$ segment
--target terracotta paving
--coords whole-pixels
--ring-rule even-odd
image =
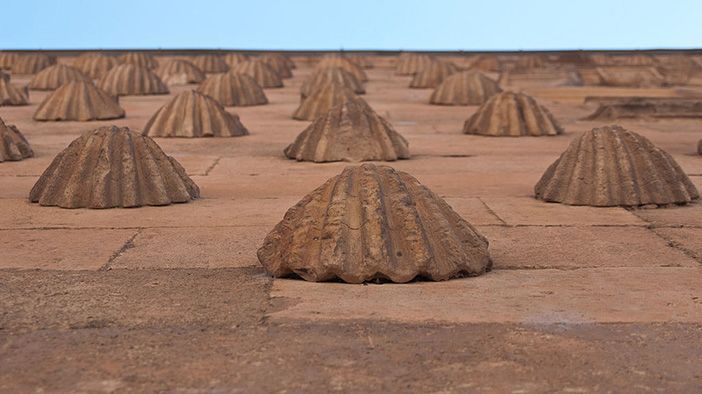
[[[37,157],[0,166],[0,392],[330,392],[645,392],[702,392],[702,205],[659,209],[590,208],[545,203],[532,198],[534,184],[574,137],[599,123],[579,120],[595,109],[582,103],[586,96],[635,94],[677,96],[677,89],[508,86],[532,94],[564,124],[567,133],[557,137],[497,138],[461,135],[462,123],[477,107],[428,106],[429,90],[408,89],[410,77],[394,76],[388,59],[377,58],[364,98],[409,141],[413,159],[389,164],[410,173],[441,196],[490,240],[495,269],[484,276],[433,283],[348,285],[272,279],[259,267],[256,252],[266,234],[301,197],[339,172],[349,163],[312,164],[286,160],[281,151],[310,123],[290,119],[299,99],[299,87],[312,68],[303,58],[283,89],[266,89],[270,105],[228,109],[239,114],[251,136],[220,139],[156,139],[165,152],[177,158],[201,189],[202,199],[187,204],[132,209],[68,210],[31,205],[25,200],[34,182],[59,151],[85,130],[112,124],[140,130],[151,115],[174,94],[194,86],[173,87],[170,96],[121,97],[127,118],[108,122],[34,122],[31,116],[46,92],[30,92],[30,107],[0,107],[0,117],[24,132]],[[700,119],[628,120],[619,122],[669,152],[702,189],[702,157],[695,154],[702,126]]]

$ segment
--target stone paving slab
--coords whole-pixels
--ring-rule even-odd
[[[115,258],[109,266],[114,269],[171,268],[175,269],[192,268],[218,268],[259,266],[256,253],[272,226],[243,226],[239,227],[198,227],[176,228],[151,228],[140,231],[128,249]]]
[[[555,268],[569,269],[602,267],[606,268],[623,267],[702,267],[699,262],[672,247],[663,239],[650,230],[642,227],[522,227],[511,227],[490,226],[478,228],[490,241],[490,252],[495,269],[532,269]]]
[[[136,232],[132,230],[106,229],[60,229],[46,230],[0,230],[0,269],[12,268],[25,269],[74,270],[96,270],[107,264],[111,259]]]
[[[65,209],[54,207],[43,207],[36,204],[30,204],[27,200],[11,199],[0,200],[0,229],[53,228],[146,228],[169,227],[201,227],[273,225],[280,221],[287,209],[299,200],[295,198],[275,198],[273,199],[200,199],[187,203],[161,207],[146,207],[123,209],[119,208],[102,210],[90,209]]]
[[[697,393],[702,385],[698,361],[702,356],[702,332],[699,326],[675,324],[655,325],[628,324],[529,326],[500,324],[446,325],[427,324],[411,325],[376,322],[270,324],[265,328],[239,327],[206,329],[186,325],[141,329],[112,327],[64,330],[42,330],[16,335],[0,332],[0,392],[172,392],[176,393],[365,392],[397,393],[402,392],[442,393],[463,392],[500,393],[674,392]]]
[[[562,324],[593,323],[628,323],[679,322],[702,324],[702,268],[628,268],[600,269],[567,270],[496,270],[480,277],[434,283],[423,282],[387,285],[353,285],[338,283],[312,283],[291,279],[274,280],[271,296],[288,306],[284,309],[270,314],[271,319],[282,322],[290,320],[329,321],[356,319],[384,320],[417,324],[424,322],[440,322],[454,324],[479,323]]]
[[[670,241],[680,249],[685,251],[702,263],[702,228],[657,228],[653,230],[663,238]]]
[[[555,203],[549,203],[530,197],[486,197],[482,199],[492,211],[509,225],[571,226],[589,226],[593,225],[606,226],[642,226],[647,225],[644,221],[625,209],[616,207],[601,208],[603,207],[571,206]]]
[[[698,202],[689,205],[677,207],[671,207],[663,209],[645,209],[633,211],[638,217],[656,227],[662,226],[665,227],[679,227],[683,226],[690,227],[702,227],[702,205]]]

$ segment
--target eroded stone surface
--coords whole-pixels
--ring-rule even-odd
[[[225,106],[250,106],[267,104],[268,100],[262,88],[252,76],[238,72],[228,72],[230,73],[216,74],[209,77],[197,88],[198,92],[208,95],[218,101]]]
[[[389,167],[366,164],[358,167],[348,167],[340,174],[309,194],[287,212],[284,218],[266,238],[257,256],[265,268],[276,277],[296,275],[310,281],[325,281],[337,278],[349,283],[358,283],[385,278],[394,282],[407,282],[417,277],[435,280],[445,280],[459,276],[473,276],[482,274],[492,267],[488,252],[488,241],[470,224],[464,220],[444,201],[407,173],[398,172]]]
[[[684,204],[699,198],[699,193],[688,177],[669,154],[655,146],[645,137],[617,126],[607,126],[584,133],[573,140],[567,150],[546,171],[535,187],[535,197],[551,202],[556,202],[572,205],[608,206],[628,206]]]
[[[564,130],[549,110],[542,106],[532,97],[522,93],[516,93],[507,91],[494,95],[489,99],[465,122],[463,130],[464,134],[475,134],[493,136],[509,136],[513,137],[524,136],[551,136],[561,134]]]
[[[351,100],[331,108],[328,113],[318,118],[296,138],[294,142],[285,149],[285,154],[288,158],[300,161],[328,162],[335,161],[366,161],[373,160],[394,161],[398,159],[406,159],[410,157],[407,141],[393,129],[392,125],[377,114],[364,100]]]
[[[219,102],[210,97],[192,90],[183,92],[174,97],[171,101],[159,109],[151,118],[144,127],[143,134],[153,137],[186,137],[190,138],[205,137],[231,137],[247,135],[248,131],[240,121],[238,115],[229,113]]]
[[[116,99],[86,80],[75,80],[63,85],[47,96],[37,109],[34,115],[34,120],[53,121],[73,120],[78,121],[103,120],[120,118],[125,116],[125,112],[120,106]]]
[[[169,94],[169,89],[160,78],[148,68],[131,64],[123,64],[115,67],[108,71],[98,84],[99,87],[108,93],[115,96],[130,95],[144,95]]]
[[[131,131],[127,128],[118,128],[113,126],[100,128],[87,133],[75,140],[63,151],[58,155],[42,175],[32,189],[29,196],[30,201],[47,206],[58,206],[64,208],[94,208],[137,207],[145,205],[167,205],[172,203],[185,202],[199,197],[199,189],[175,160],[165,155],[158,145],[150,138]]]

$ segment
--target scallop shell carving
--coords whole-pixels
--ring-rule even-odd
[[[313,120],[320,116],[325,115],[330,109],[347,101],[357,99],[362,100],[351,90],[337,83],[329,83],[312,92],[308,97],[302,99],[300,106],[296,109],[292,115],[293,119],[302,120]]]
[[[238,116],[231,114],[218,102],[210,97],[194,91],[186,91],[177,95],[168,103],[159,109],[149,120],[143,130],[143,134],[153,137],[187,137],[191,138],[204,137],[230,137],[248,135],[247,131],[240,121]]]
[[[457,72],[457,68],[454,64],[437,60],[429,63],[426,67],[414,74],[414,76],[409,86],[411,88],[436,88],[444,79]]]
[[[111,69],[100,81],[98,86],[109,94],[116,96],[127,95],[145,95],[168,94],[170,89],[162,82],[160,78],[149,69],[131,64],[122,64]]]
[[[408,159],[410,155],[407,141],[384,119],[378,115],[363,100],[351,100],[339,106],[334,107],[325,115],[318,118],[297,137],[294,143],[285,148],[285,154],[288,158],[300,161],[326,162],[341,161],[363,161],[376,160],[393,161],[399,159]]]
[[[26,85],[24,89],[20,89],[4,79],[0,78],[0,106],[15,106],[28,105],[28,97]]]
[[[223,57],[225,61],[229,66],[230,68],[237,64],[245,62],[249,60],[249,59],[246,55],[239,53],[228,53],[223,56]]]
[[[123,55],[120,59],[122,63],[127,64],[131,64],[136,66],[143,67],[150,69],[156,69],[159,64],[157,60],[151,55],[146,53],[140,52],[130,52]]]
[[[98,53],[88,53],[78,57],[73,63],[73,66],[87,76],[94,79],[98,79],[104,76],[112,68],[119,64],[119,60],[114,57],[105,55]]]
[[[240,63],[239,63],[231,67],[231,72],[247,74],[256,80],[257,83],[264,88],[280,88],[284,86],[282,80],[274,69],[267,64],[259,60],[255,59]]]
[[[34,54],[28,54],[18,55],[12,66],[12,70],[13,74],[35,74],[43,69],[55,64],[56,64],[56,57],[36,53]]]
[[[699,193],[688,177],[671,156],[664,151],[656,147],[645,137],[618,126],[609,126],[594,129],[575,138],[563,154],[546,171],[535,187],[535,197],[550,202],[556,202],[572,205],[605,206],[630,206],[684,204],[699,198]]]
[[[503,92],[493,96],[486,102],[465,122],[463,130],[465,134],[476,134],[490,136],[508,136],[512,137],[527,136],[554,136],[562,133],[563,129],[558,123],[549,110],[538,104],[532,97],[521,93]]]
[[[176,75],[185,75],[185,83],[199,83],[205,80],[206,76],[202,70],[189,61],[176,59],[162,65],[156,72],[157,76],[163,81],[166,81],[170,77]]]
[[[430,56],[425,54],[409,53],[403,53],[399,55],[396,66],[395,75],[411,75],[416,73],[422,70],[428,66],[434,59]]]
[[[103,120],[121,118],[125,116],[125,112],[120,106],[116,98],[111,96],[87,81],[73,81],[63,85],[47,96],[39,106],[34,115],[34,120],[49,121],[56,121],[69,120],[80,121]]]
[[[166,155],[152,139],[127,129],[112,126],[99,128],[84,134],[59,153],[31,190],[29,200],[44,206],[56,206],[64,208],[100,208],[152,206],[168,205],[172,203],[183,203],[199,197],[199,188],[186,174],[182,166],[174,159]]]
[[[213,75],[209,77],[198,87],[198,91],[215,99],[225,106],[246,106],[263,105],[269,103],[262,87],[249,75],[233,72]]]
[[[18,129],[13,125],[6,125],[2,119],[0,119],[0,162],[9,161],[19,161],[33,156],[33,152],[28,142]]]
[[[439,281],[464,276],[477,276],[491,269],[487,240],[470,224],[463,219],[443,200],[408,174],[388,167],[364,164],[356,167],[349,167],[306,196],[286,213],[284,218],[267,236],[258,252],[259,261],[268,272],[277,277],[299,276],[308,281],[325,281],[338,279],[351,283],[380,280],[402,283],[421,278]]]
[[[363,82],[368,81],[368,77],[361,67],[354,63],[350,60],[346,58],[338,56],[331,57],[326,57],[316,64],[316,69],[322,69],[330,67],[337,67],[341,68],[350,73],[354,75],[358,81]]]
[[[365,89],[362,83],[358,80],[350,73],[339,67],[327,67],[329,68],[318,69],[304,81],[301,87],[301,97],[305,98],[310,95],[313,91],[317,90],[330,83],[336,83],[350,89],[357,94],[365,94]]]
[[[286,60],[285,57],[279,54],[266,54],[262,56],[261,55],[260,60],[267,64],[276,71],[280,78],[285,79],[293,77],[292,70],[289,64]]]
[[[480,72],[472,71],[466,71],[454,74],[448,77],[435,89],[430,98],[430,103],[440,105],[480,105],[486,102],[489,98],[502,91],[497,83]]]
[[[209,54],[211,55],[201,55],[192,57],[192,62],[195,66],[201,70],[206,73],[224,73],[228,71],[230,67],[226,62],[222,56]]]
[[[45,68],[35,75],[29,83],[28,88],[34,90],[53,90],[69,82],[78,80],[92,82],[90,79],[77,69],[73,67],[61,64],[57,64]]]

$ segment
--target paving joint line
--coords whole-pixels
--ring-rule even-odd
[[[222,158],[223,157],[219,156],[213,162],[205,171],[203,176],[208,176],[211,171],[217,166]]]
[[[676,250],[700,264],[702,264],[702,257],[698,255],[693,251],[687,248],[682,244],[656,231],[655,232],[656,228],[649,228],[650,231],[656,236],[665,241],[668,246]]]
[[[481,197],[477,197],[478,201],[480,201],[489,213],[499,220],[503,225],[507,225],[506,221],[505,221],[490,207],[488,205]]]
[[[139,228],[108,260],[105,264],[98,269],[98,271],[108,271],[112,269],[111,266],[114,261],[126,251],[134,247],[134,241],[138,235],[142,233],[142,228]]]

